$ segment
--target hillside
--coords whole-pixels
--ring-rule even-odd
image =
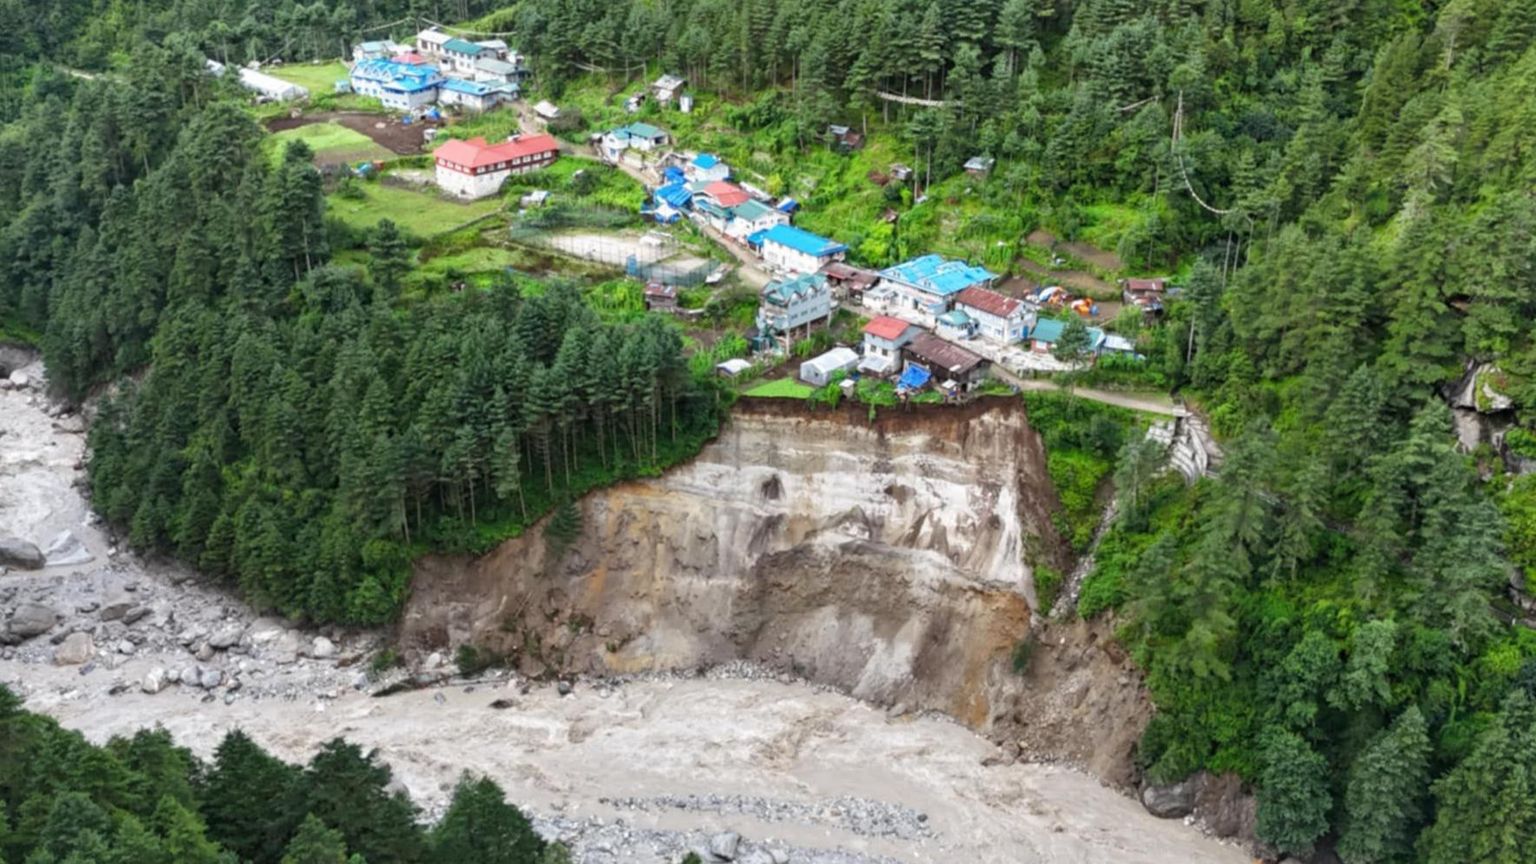
[[[1258,791],[1257,835],[1272,851],[1364,862],[1525,862],[1536,827],[1536,651],[1528,568],[1536,568],[1536,290],[1536,153],[1536,0],[931,0],[676,0],[526,0],[509,9],[459,2],[455,17],[514,35],[537,72],[535,91],[584,109],[578,136],[623,116],[620,98],[663,70],[686,76],[700,97],[698,115],[661,114],[688,149],[715,149],[806,205],[802,223],[850,244],[853,259],[875,265],[938,249],[1027,275],[1054,251],[1029,237],[1090,241],[1124,262],[1097,274],[1177,272],[1183,293],[1140,337],[1140,381],[1158,381],[1207,415],[1228,456],[1219,476],[1188,487],[1161,481],[1133,441],[1113,471],[1118,513],[1083,587],[1081,614],[1106,617],[1145,675],[1157,712],[1136,752],[1148,783],[1171,783],[1201,771],[1233,774]],[[192,558],[266,605],[323,620],[383,622],[402,608],[410,558],[428,549],[487,550],[553,509],[580,528],[573,497],[618,479],[654,474],[694,453],[716,427],[724,403],[677,331],[652,317],[606,319],[578,289],[487,278],[461,294],[447,277],[422,281],[393,226],[361,235],[333,217],[305,147],[273,160],[241,95],[203,72],[202,59],[331,58],[337,44],[382,29],[412,32],[412,3],[340,3],[330,19],[296,3],[194,10],[187,4],[78,0],[36,17],[21,0],[0,0],[13,48],[0,67],[0,193],[14,205],[0,216],[0,333],[37,336],[56,384],[72,398],[132,375],[93,435],[95,503],[139,545]],[[841,155],[825,137],[831,123],[870,132],[863,148]],[[871,182],[898,161],[915,169],[911,187]],[[1102,432],[1084,425],[1045,436],[1063,448]],[[986,179],[961,172],[977,154],[997,160]]]

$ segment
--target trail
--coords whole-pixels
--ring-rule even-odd
[[[173,567],[112,550],[112,536],[96,527],[78,491],[83,436],[47,416],[48,404],[37,390],[0,390],[0,519],[6,531],[31,538],[66,529],[77,532],[99,563],[0,576],[0,620],[23,601],[58,605],[64,619],[53,632],[0,650],[0,681],[16,689],[30,709],[46,713],[97,742],[159,723],[204,757],[229,730],[240,727],[284,759],[306,761],[321,743],[338,735],[376,749],[428,815],[440,813],[454,780],[466,770],[497,779],[545,835],[570,841],[580,862],[672,861],[727,828],[743,835],[743,862],[767,862],[775,851],[794,864],[872,864],[878,862],[1237,864],[1248,857],[1176,821],[1160,821],[1086,774],[1040,764],[982,765],[999,751],[992,744],[942,717],[893,716],[846,696],[743,667],[707,675],[577,683],[572,693],[511,677],[378,698],[368,696],[352,662],[379,643],[380,634],[327,631],[339,649],[333,658],[307,647],[316,633],[266,618]],[[131,586],[131,596],[154,612],[131,626],[109,621],[85,598]],[[218,668],[227,678],[215,687],[174,684],[155,694],[138,686],[156,668]],[[54,665],[54,639],[70,629],[97,634],[97,655],[86,665]],[[237,628],[239,640],[200,661],[180,632],[214,623]],[[296,657],[280,657],[285,642],[301,646]],[[131,651],[113,648],[136,638]]]
[[[1167,395],[1149,391],[1127,392],[1110,391],[1080,387],[1072,387],[1069,393],[1074,397],[1141,412],[1165,416],[1176,417],[1188,413]],[[1069,392],[1067,388],[1052,380],[1019,377],[998,365],[994,364],[991,370],[1000,380],[1026,391]]]

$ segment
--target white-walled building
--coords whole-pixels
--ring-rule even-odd
[[[361,61],[355,64],[349,77],[352,92],[379,99],[386,108],[409,111],[433,104],[438,100],[439,87],[446,81],[434,66],[409,64],[380,59]]]
[[[955,295],[954,309],[965,313],[974,323],[975,335],[1002,344],[1012,344],[1023,341],[1033,324],[1033,316],[1022,301],[979,286],[972,286],[964,289]]]
[[[604,135],[601,141],[602,155],[610,161],[616,161],[628,148],[644,152],[650,152],[666,145],[669,139],[665,131],[648,123],[636,122],[610,131]]]
[[[756,322],[761,336],[770,338],[789,335],[801,330],[808,330],[812,324],[830,322],[834,307],[826,278],[817,272],[789,279],[772,281],[763,288]]]
[[[496,194],[509,176],[542,169],[558,158],[559,145],[552,136],[545,134],[516,136],[501,144],[489,145],[484,138],[447,141],[435,151],[436,181],[442,190],[457,197],[475,199]]]
[[[827,385],[836,373],[852,371],[859,361],[859,355],[850,348],[839,346],[801,364],[799,374],[802,381],[818,387]]]
[[[863,358],[857,368],[878,375],[888,375],[896,373],[901,368],[901,350],[920,332],[920,328],[901,319],[888,316],[877,316],[864,327]]]
[[[444,54],[444,47],[453,37],[435,28],[430,28],[419,33],[416,38],[418,51],[423,54],[431,56],[440,57]]]
[[[760,245],[762,259],[768,264],[793,273],[814,274],[826,264],[843,258],[848,250],[845,245],[790,225],[779,224],[759,234],[755,234],[748,238],[749,245]]]
[[[301,86],[253,69],[241,68],[239,72],[239,81],[242,86],[272,100],[281,101],[290,101],[309,97],[309,90]]]
[[[725,227],[725,234],[740,241],[752,234],[770,229],[776,225],[788,225],[790,220],[787,214],[768,206],[759,201],[753,199],[729,208],[730,218]]]
[[[699,182],[706,183],[729,180],[731,172],[729,165],[712,153],[699,153],[683,168],[686,179],[691,182]]]

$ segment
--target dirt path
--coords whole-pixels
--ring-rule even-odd
[[[1070,393],[1076,397],[1137,411],[1165,416],[1178,416],[1185,412],[1168,395],[1152,391],[1124,392],[1100,390],[1092,388],[1074,387]],[[1066,388],[1054,381],[1041,379],[1021,378],[995,365],[992,370],[1002,380],[1025,391],[1049,391],[1066,392]]]

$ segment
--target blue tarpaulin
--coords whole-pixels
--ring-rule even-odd
[[[898,382],[898,388],[908,390],[918,390],[927,385],[931,379],[931,375],[927,369],[917,365],[909,365],[902,374]]]
[[[686,178],[685,174],[682,169],[675,166],[668,166],[663,173],[664,185],[668,185],[685,182]]]
[[[790,198],[785,198],[778,203],[776,208],[781,212],[788,213],[792,213],[800,207],[799,203],[796,199]]]

